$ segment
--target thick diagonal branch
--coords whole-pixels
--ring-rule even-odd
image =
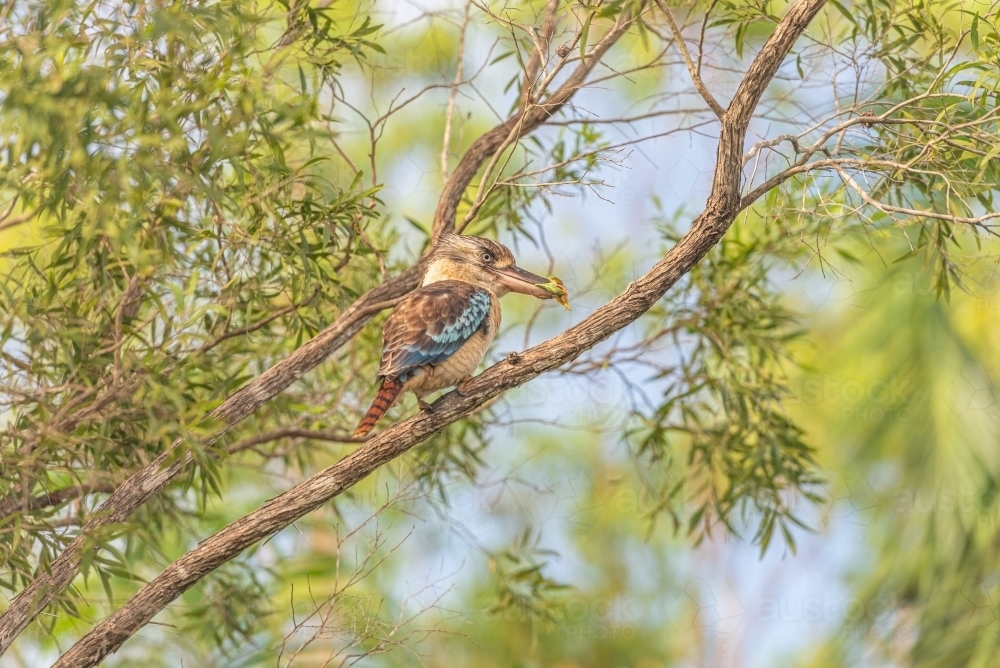
[[[79,535],[65,547],[58,557],[19,594],[0,618],[0,655],[20,633],[77,575],[87,543],[106,527],[123,522],[141,505],[174,479],[192,459],[190,452],[179,456],[176,450],[184,441],[178,438],[171,446],[116,488],[100,507],[94,517],[82,527]],[[282,391],[352,338],[374,314],[392,304],[394,300],[416,287],[422,274],[422,265],[418,264],[403,274],[373,289],[360,298],[333,323],[313,339],[225,400],[210,416],[224,425],[204,445],[210,445],[234,425],[246,418],[264,403]]]
[[[0,657],[13,641],[76,577],[87,545],[102,529],[125,521],[135,510],[177,477],[191,459],[190,455],[178,457],[176,450],[184,442],[178,438],[169,449],[144,466],[118,487],[100,507],[94,517],[82,527],[80,533],[12,602],[0,617]],[[204,444],[208,445],[319,364],[350,340],[377,312],[416,287],[423,273],[423,264],[419,263],[404,273],[385,282],[362,296],[329,326],[309,342],[226,399],[209,417],[222,423],[221,429]],[[445,185],[439,200],[434,226],[435,238],[449,225],[453,225],[459,202],[478,170],[503,142],[522,115],[517,114],[477,139],[462,158]],[[526,135],[541,125],[579,90],[598,61],[626,31],[632,21],[620,21],[592,50],[590,55],[549,98],[532,106],[525,114],[520,136]]]
[[[685,235],[648,273],[630,284],[622,294],[567,331],[507,361],[495,365],[463,387],[463,394],[453,392],[438,401],[432,414],[422,412],[379,433],[359,449],[216,533],[169,566],[113,615],[96,627],[60,658],[53,668],[86,668],[98,664],[176,598],[209,573],[254,544],[284,528],[341,493],[393,459],[501,393],[567,363],[639,318],[722,239],[739,210],[743,147],[747,126],[762,94],[794,42],[827,0],[800,0],[793,5],[755,59],[741,83],[723,120],[711,193],[706,206]]]

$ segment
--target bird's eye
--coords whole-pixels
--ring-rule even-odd
[[[494,258],[493,257],[491,253],[487,252],[483,252],[481,256],[482,260],[487,263],[492,262]]]

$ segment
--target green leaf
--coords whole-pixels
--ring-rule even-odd
[[[855,18],[852,13],[848,10],[837,0],[830,0],[834,7],[846,18],[854,25],[857,26],[857,22]]]
[[[991,160],[995,159],[1000,153],[1000,141],[990,149],[986,154],[986,155],[982,157],[979,163],[979,169],[985,169]]]
[[[419,221],[409,216],[404,216],[404,218],[410,225],[421,233],[425,238],[430,239],[431,235],[429,228]]]

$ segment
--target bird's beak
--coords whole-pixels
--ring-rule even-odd
[[[540,287],[540,285],[549,283],[549,279],[537,275],[512,265],[508,267],[493,269],[499,283],[503,285],[513,292],[529,295],[541,299],[550,299],[556,296]]]

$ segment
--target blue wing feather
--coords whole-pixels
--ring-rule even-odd
[[[486,322],[490,308],[490,295],[486,290],[458,281],[441,281],[418,289],[396,307],[383,327],[383,355],[379,375],[405,380],[419,372],[421,367],[440,364],[465,344]]]

